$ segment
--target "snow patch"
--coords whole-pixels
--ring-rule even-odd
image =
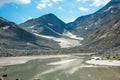
[[[25,44],[29,45],[33,45],[34,44],[28,42]]]
[[[52,39],[58,42],[60,43],[58,44],[62,47],[60,48],[68,48],[78,46],[83,44],[80,44],[80,42],[76,40],[69,39],[65,38],[55,38],[57,39]]]
[[[81,42],[80,41],[67,38],[58,38],[50,36],[41,35],[36,33],[33,33],[34,35],[45,38],[51,39],[57,42],[59,43],[57,44],[59,44],[61,48],[67,48],[83,45],[79,43]]]
[[[100,39],[104,38],[108,35],[106,34],[105,34],[100,37],[98,38]]]
[[[110,6],[109,8],[104,11],[105,12],[106,12],[112,9],[113,7],[114,6]]]
[[[86,26],[85,30],[89,29],[87,28]]]
[[[11,26],[4,26],[6,27],[2,27],[3,29],[7,29]]]
[[[117,22],[114,26],[116,26],[114,27],[118,26]]]
[[[83,38],[82,37],[78,37],[70,32],[67,32],[63,33],[63,35],[71,38],[79,40],[83,40]]]
[[[31,29],[35,27],[36,26],[32,26],[28,28],[32,28]]]
[[[38,31],[36,30],[32,30],[32,33],[38,33]]]
[[[109,12],[114,13],[114,11],[112,10]]]
[[[53,26],[53,24],[49,23],[48,24],[49,26]]]

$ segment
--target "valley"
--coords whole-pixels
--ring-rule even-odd
[[[75,4],[84,4],[88,1],[88,3],[91,1],[95,4],[100,2],[93,2],[93,1],[101,1],[103,5],[100,9],[93,13],[77,17],[74,21],[69,20],[68,24],[59,18],[61,17],[66,18],[74,14],[65,16],[69,10],[65,10],[65,12],[61,14],[56,16],[56,12],[64,11],[59,5],[58,11],[50,9],[55,4],[61,3],[62,6],[62,1],[64,2],[64,0],[40,0],[43,4],[40,4],[36,7],[37,9],[32,8],[39,2],[32,2],[36,0],[3,0],[0,6],[1,11],[0,16],[0,80],[120,80],[120,0],[106,0],[110,2],[105,4],[102,0],[73,0]],[[92,12],[92,10],[85,8],[82,7],[75,11],[79,12],[84,10],[85,12],[88,11]],[[6,13],[13,11],[13,6],[15,9],[15,15],[10,16]],[[21,23],[15,23],[20,20],[16,18],[13,18],[20,14],[20,18],[24,21]],[[30,9],[29,14],[35,14],[33,18],[26,13],[24,12],[28,10]],[[29,1],[29,6],[26,2],[26,7],[22,5],[24,1]],[[43,15],[41,15],[42,9],[39,7],[43,7],[45,11]],[[16,21],[14,22],[6,17],[10,17],[15,19]],[[8,12],[3,13],[2,11],[7,8]],[[20,8],[20,12],[23,11],[22,14],[16,11]],[[26,14],[29,18],[25,19],[24,14]],[[92,9],[93,6],[89,4],[89,7]],[[69,6],[71,10],[75,7]],[[66,2],[66,4],[70,5],[70,2]],[[46,9],[49,9],[47,13],[46,14]],[[1,7],[1,6],[5,5],[7,7]],[[30,7],[28,7],[32,4],[35,4]],[[93,9],[98,8],[98,6],[93,8]],[[66,9],[68,6],[63,4],[63,6],[67,6]],[[50,13],[49,10],[53,10]],[[48,3],[51,1],[53,3]],[[32,11],[36,10],[35,12]],[[21,2],[21,4],[18,3]]]
[[[17,55],[16,52],[20,53],[21,55],[26,53],[27,54],[32,54],[32,52],[34,56],[34,52],[41,53],[43,53],[45,51],[46,54],[46,51],[51,53],[55,51],[57,51],[57,53],[56,54],[60,52],[61,54],[67,53],[65,54],[74,53],[80,53],[85,52],[83,53],[90,52],[102,54],[106,53],[107,54],[116,54],[120,52],[120,26],[120,1],[118,0],[111,0],[110,2],[103,7],[97,11],[91,14],[83,16],[78,17],[77,19],[72,22],[65,23],[65,22],[60,19],[53,13],[48,13],[36,18],[30,19],[20,24],[17,24],[4,18],[0,17],[0,48],[1,56],[5,54],[11,54],[7,56],[10,56]],[[9,53],[9,51],[13,51],[14,54]]]

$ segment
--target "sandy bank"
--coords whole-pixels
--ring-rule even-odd
[[[96,57],[95,58],[93,58],[90,60],[86,61],[87,65],[88,64],[100,65],[107,66],[120,66],[120,61],[112,60],[97,60]],[[99,57],[97,57],[97,58],[101,58]]]
[[[0,68],[2,68],[4,66],[11,65],[22,64],[27,62],[31,60],[38,59],[42,59],[55,58],[68,57],[70,57],[70,55],[47,55],[49,56],[45,55],[47,56],[28,56],[14,57],[1,57],[0,60]]]

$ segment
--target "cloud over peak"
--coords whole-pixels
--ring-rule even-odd
[[[110,0],[93,0],[93,3],[89,6],[96,6],[97,7],[102,5],[106,5]]]
[[[82,11],[88,11],[89,9],[90,8],[81,7],[77,8]]]
[[[51,0],[54,2],[60,2],[64,0],[62,0]]]
[[[48,7],[52,7],[53,5],[53,3],[62,2],[64,0],[41,0],[41,1],[37,6],[36,8],[39,9],[47,8]]]
[[[89,2],[93,2],[89,5],[92,6],[96,6],[94,7],[102,6],[106,5],[110,0],[75,0],[78,2],[86,3]]]

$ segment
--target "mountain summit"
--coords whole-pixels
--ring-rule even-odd
[[[29,20],[24,23],[20,24],[20,26],[28,30],[33,33],[34,32],[36,32],[42,35],[54,36],[57,37],[61,35],[64,31],[65,25],[65,23],[54,15],[55,14],[49,13],[51,14],[47,14],[42,16],[38,18]]]

